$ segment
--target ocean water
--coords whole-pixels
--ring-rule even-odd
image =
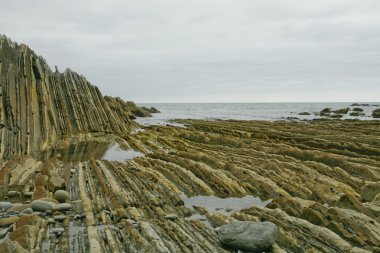
[[[289,117],[296,117],[302,120],[310,120],[321,117],[314,114],[325,108],[331,108],[335,110],[349,107],[351,110],[356,107],[361,107],[366,115],[358,117],[349,116],[348,114],[343,116],[343,119],[350,119],[373,120],[371,116],[373,110],[380,108],[380,102],[364,103],[371,106],[351,106],[352,102],[343,102],[341,103],[150,103],[142,103],[137,105],[141,106],[150,107],[152,106],[158,109],[161,113],[153,114],[153,117],[145,118],[137,118],[137,122],[143,125],[160,125],[167,124],[174,119],[200,119],[215,120],[219,119],[224,120],[232,119],[237,120],[283,120]],[[301,112],[308,112],[312,115],[297,115]]]

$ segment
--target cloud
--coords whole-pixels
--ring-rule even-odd
[[[56,65],[62,70],[68,67],[84,75],[93,83],[99,86],[103,93],[141,102],[234,102],[283,101],[360,101],[379,100],[380,88],[380,2],[376,0],[333,0],[329,1],[273,0],[196,0],[192,1],[178,0],[97,0],[75,1],[21,0],[3,2],[0,11],[0,32],[19,42],[26,43],[39,54],[43,55],[52,66]]]

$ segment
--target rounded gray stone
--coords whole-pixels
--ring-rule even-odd
[[[61,203],[66,203],[64,202],[67,202],[65,201],[70,199],[70,196],[68,192],[63,190],[57,190],[54,194],[54,199],[55,199]]]
[[[53,218],[49,218],[47,220],[49,225],[50,224],[55,224],[56,223],[54,219]]]
[[[262,252],[267,250],[271,248],[274,243],[276,239],[277,233],[277,227],[274,223],[270,222],[263,222],[241,221],[236,221],[236,222],[219,227],[221,228],[217,231],[220,241],[220,243],[232,249],[253,252]]]
[[[24,197],[28,197],[28,198],[32,197],[33,193],[34,192],[24,192],[23,196],[24,194]]]
[[[61,222],[65,220],[66,216],[64,215],[57,215],[52,218],[56,221],[57,221]]]
[[[53,203],[45,201],[39,200],[35,200],[31,202],[31,207],[33,210],[34,211],[44,212],[48,210],[51,210],[53,206]]]
[[[19,195],[21,194],[17,191],[9,191],[8,194],[9,197],[14,197]]]
[[[0,202],[0,210],[5,209],[3,210],[7,210],[11,208],[12,206],[13,208],[13,204],[9,202]]]

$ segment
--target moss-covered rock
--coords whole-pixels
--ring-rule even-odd
[[[375,109],[372,113],[372,117],[375,118],[380,118],[380,109]]]
[[[340,109],[333,111],[335,114],[347,114],[350,110],[350,108],[343,108],[341,109]]]

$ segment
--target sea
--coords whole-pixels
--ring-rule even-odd
[[[342,119],[375,120],[371,115],[374,110],[380,108],[380,102],[355,102],[362,106],[353,106],[354,102],[340,102],[329,103],[323,102],[317,102],[315,103],[138,103],[138,106],[154,107],[160,111],[160,113],[154,113],[152,117],[144,118],[137,118],[136,120],[139,124],[146,125],[159,125],[174,124],[173,119],[193,119],[216,120],[266,120],[270,121],[283,120],[312,120],[322,117],[316,114],[325,108],[330,108],[333,110],[348,108],[352,109],[358,107],[363,109],[364,115],[357,117],[344,115]],[[298,115],[302,112],[308,112],[312,115]]]

